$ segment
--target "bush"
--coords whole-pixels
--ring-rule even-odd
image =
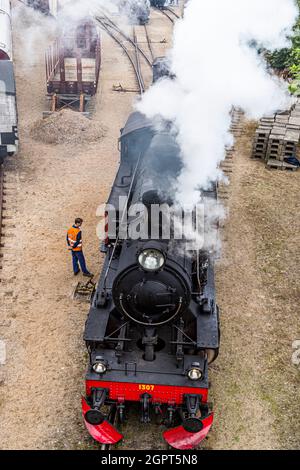
[[[292,47],[290,49],[286,49],[278,50],[272,53],[266,53],[267,60],[273,68],[279,71],[284,72],[286,77],[290,79],[290,89],[291,93],[295,94],[300,95],[300,0],[297,1],[299,8],[299,18],[295,26],[293,35],[291,39],[292,43]]]

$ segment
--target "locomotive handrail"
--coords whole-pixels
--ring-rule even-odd
[[[128,320],[127,322],[123,324],[118,328],[115,330],[109,335],[104,338],[107,339],[109,338],[116,333],[121,330],[121,329],[129,324]],[[117,337],[116,339],[118,339]]]
[[[54,44],[48,47],[48,48],[46,52],[46,68],[47,82],[51,80],[53,75],[55,78],[55,74],[60,61],[59,54],[59,43],[57,39]]]
[[[157,323],[147,323],[137,320],[130,315],[124,307],[123,302],[123,294],[120,294],[119,298],[120,304],[121,307],[124,313],[134,322],[144,326],[148,326],[155,327],[163,325],[172,321],[178,314],[181,308],[183,301],[182,297],[180,297],[179,302],[178,308],[177,309],[173,316],[166,321]]]
[[[51,71],[48,76],[48,80],[47,78],[48,81],[51,80],[51,79],[53,75],[53,79],[55,77],[56,69],[59,65],[59,58],[57,62],[55,65],[54,65]]]
[[[198,344],[176,325],[174,323],[173,327],[175,328],[187,338],[190,342],[188,343],[175,341],[171,341],[170,344],[187,345],[196,345]]]
[[[125,206],[119,227],[121,227],[124,221],[125,213],[128,207],[129,200],[135,179],[142,155],[142,153],[140,153],[133,175],[131,184],[129,189],[127,198]],[[106,291],[106,283],[109,271],[110,271],[112,261],[120,238],[119,233],[118,234],[113,249],[108,265],[105,275],[103,285],[103,290]]]

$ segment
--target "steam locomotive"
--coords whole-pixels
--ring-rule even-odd
[[[18,124],[16,97],[16,89],[13,63],[12,58],[12,36],[11,13],[11,5],[10,0],[0,0],[0,163],[2,163],[5,157],[10,156],[16,153],[18,149],[18,132],[17,128]]]
[[[207,436],[213,422],[213,414],[208,403],[208,366],[217,358],[219,347],[219,311],[215,300],[214,263],[207,249],[196,249],[186,245],[186,240],[175,240],[173,229],[169,238],[164,232],[164,218],[160,217],[155,223],[150,216],[146,224],[151,232],[150,239],[142,233],[135,236],[129,227],[138,222],[131,209],[134,204],[141,204],[148,214],[154,205],[167,204],[171,207],[175,199],[174,182],[182,170],[180,150],[168,126],[161,126],[159,130],[142,114],[135,112],[129,118],[121,133],[120,141],[121,163],[108,201],[106,218],[105,260],[103,269],[87,318],[84,335],[89,355],[89,362],[86,375],[86,396],[82,398],[82,410],[85,424],[92,437],[103,445],[112,445],[124,438],[115,425],[126,420],[126,410],[133,404],[139,404],[141,421],[146,424],[156,419],[166,427],[163,436],[167,444],[177,449],[193,449]],[[216,187],[202,193],[204,201],[214,201],[216,197]],[[157,230],[155,238],[152,231],[153,226]],[[125,203],[120,206],[120,197]]]

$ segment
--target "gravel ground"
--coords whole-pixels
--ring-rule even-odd
[[[71,296],[78,279],[73,278],[70,256],[65,243],[65,232],[77,215],[85,220],[84,229],[85,251],[89,269],[99,275],[102,263],[96,229],[99,220],[96,215],[97,207],[106,201],[117,169],[119,158],[117,140],[136,98],[135,93],[117,93],[112,88],[120,83],[126,88],[136,88],[135,78],[127,58],[113,41],[103,33],[102,64],[99,89],[96,99],[92,127],[99,130],[101,138],[93,142],[67,138],[68,142],[60,145],[62,129],[53,128],[55,144],[49,144],[49,133],[43,138],[43,131],[33,138],[33,133],[41,123],[42,112],[49,109],[45,96],[44,50],[53,39],[53,26],[42,29],[43,21],[36,15],[34,30],[29,32],[29,19],[22,6],[14,18],[14,42],[19,114],[19,124],[21,148],[17,158],[7,163],[6,172],[11,190],[6,196],[12,236],[6,239],[0,290],[1,307],[0,336],[7,343],[7,365],[0,368],[0,447],[4,449],[89,448],[93,445],[82,423],[80,407],[80,397],[84,387],[84,376],[87,359],[82,336],[88,308],[87,304],[73,301]],[[155,53],[159,55],[170,46],[171,30],[168,23],[155,13],[150,29]],[[83,118],[79,115],[75,127]],[[48,128],[47,120],[42,126]],[[24,36],[28,41],[24,45]]]
[[[253,124],[245,124],[245,135],[239,140],[235,155],[234,169],[229,190],[229,214],[223,233],[223,253],[217,271],[217,288],[218,300],[221,310],[221,354],[212,369],[212,397],[215,403],[215,426],[207,442],[207,446],[217,449],[299,449],[300,435],[299,417],[300,413],[300,371],[292,362],[292,343],[300,337],[299,302],[299,251],[300,231],[298,194],[300,174],[266,169],[262,161],[250,160],[253,131]]]
[[[96,142],[104,137],[106,130],[102,129],[99,123],[92,120],[70,109],[64,109],[59,112],[55,113],[48,117],[39,119],[32,127],[30,132],[33,139],[39,142],[49,144],[73,144],[92,143]]]

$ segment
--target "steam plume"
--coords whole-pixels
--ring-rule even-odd
[[[294,0],[212,0],[208,1],[190,0],[185,9],[184,19],[177,22],[174,33],[174,44],[170,57],[172,72],[177,76],[175,80],[163,79],[152,87],[137,105],[139,110],[152,118],[160,116],[173,121],[178,135],[177,139],[181,148],[184,165],[184,169],[179,178],[178,185],[179,203],[197,202],[198,196],[197,187],[206,188],[209,182],[220,178],[218,164],[225,158],[225,146],[231,143],[233,138],[229,131],[231,106],[242,107],[250,118],[258,118],[262,115],[288,106],[290,102],[286,84],[270,74],[262,57],[256,50],[263,47],[273,50],[287,45],[287,36],[295,22],[298,12]]]

